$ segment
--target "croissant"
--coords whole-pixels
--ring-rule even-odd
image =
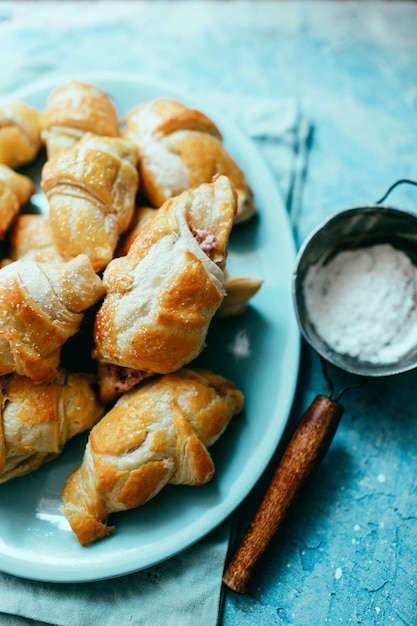
[[[119,135],[119,122],[116,108],[108,95],[96,86],[75,80],[56,89],[49,94],[47,105],[40,115],[41,137],[46,146],[48,158],[65,149],[72,147],[82,136],[86,132],[91,132],[95,134],[115,137]]]
[[[207,370],[181,370],[176,373],[151,379],[121,397],[114,406],[91,431],[81,466],[68,479],[63,490],[64,512],[79,542],[85,546],[108,535],[114,530],[105,523],[111,513],[139,507],[153,497],[168,483],[198,486],[207,483],[214,474],[213,461],[207,449],[220,437],[233,417],[243,409],[243,395],[232,382]]]
[[[49,202],[49,217],[56,246],[60,254],[67,259],[73,258],[79,254],[84,253],[88,255],[95,270],[100,271],[112,259],[120,234],[127,229],[133,214],[138,183],[135,153],[130,143],[119,138],[103,137],[87,132],[78,143],[71,148],[57,154],[46,162],[42,170],[41,186]]]
[[[202,185],[166,202],[145,225],[130,247],[127,255],[111,260],[103,275],[103,283],[106,289],[106,296],[97,313],[95,320],[93,357],[100,362],[156,373],[168,373],[176,370],[196,357],[203,349],[209,325],[224,296],[224,267],[227,243],[236,208],[236,199],[234,190],[228,178],[220,176],[212,183]]]
[[[69,373],[61,369],[49,383],[37,383],[26,377],[15,374],[0,378],[0,483],[35,470],[61,453],[66,442],[75,435],[91,428],[104,415],[104,408],[98,401],[93,389],[94,376],[80,373]]]
[[[49,219],[43,215],[39,214],[19,214],[16,218],[10,231],[9,239],[10,241],[10,256],[11,260],[25,259],[40,262],[63,262],[64,260],[57,250],[54,241]]]
[[[257,213],[253,201],[253,194],[243,172],[226,149],[222,141],[221,133],[213,121],[201,112],[190,108],[175,100],[160,98],[137,106],[128,112],[124,120],[125,126],[122,135],[131,140],[137,147],[139,159],[138,163],[143,193],[153,206],[159,207],[168,199],[186,190],[211,181],[216,174],[223,174],[229,177],[237,192],[238,204],[235,222],[245,221]]]
[[[0,238],[2,238],[12,223],[20,208],[25,205],[36,190],[35,186],[30,178],[15,171],[5,164],[0,164]]]
[[[104,295],[104,289],[101,281],[94,271],[86,255],[81,255],[72,261],[63,263],[39,263],[32,261],[18,260],[0,268],[0,376],[14,372],[40,382],[52,378],[55,374],[60,361],[60,353],[62,345],[77,332],[83,318],[83,313]]]
[[[0,106],[0,163],[5,164],[14,169],[33,160],[39,151],[42,145],[40,133],[40,127],[39,112],[33,108],[23,103],[18,102],[14,103],[10,103]]]
[[[263,283],[262,279],[254,277],[235,277],[229,274],[226,267],[224,272],[225,276],[224,286],[226,294],[216,314],[219,317],[228,317],[242,314],[246,311],[249,300],[257,293]],[[128,231],[119,243],[118,250],[118,256],[126,255],[134,240],[139,234],[148,220],[155,215],[155,209],[145,206],[140,206],[135,209],[134,216]],[[101,380],[105,380],[102,376]]]
[[[262,279],[255,277],[236,277],[232,276],[227,272],[225,272],[225,284],[226,296],[223,300],[216,314],[217,317],[230,317],[244,314],[247,309],[249,300],[258,292],[263,283]]]

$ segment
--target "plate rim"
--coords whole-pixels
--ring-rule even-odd
[[[143,570],[169,559],[182,552],[207,536],[229,517],[245,499],[261,477],[276,451],[288,422],[297,386],[300,361],[301,337],[294,314],[294,318],[285,330],[291,345],[292,361],[286,368],[287,395],[281,402],[281,410],[285,417],[266,451],[264,460],[257,464],[256,471],[244,490],[228,496],[227,502],[222,502],[212,515],[206,511],[204,528],[196,529],[181,540],[174,549],[161,548],[154,557],[128,566],[116,565],[106,573],[94,571],[88,572],[71,564],[65,569],[61,567],[51,569],[50,563],[45,567],[41,564],[36,567],[31,561],[31,572],[27,571],[28,562],[23,558],[9,556],[4,563],[4,552],[0,542],[0,571],[10,574],[38,581],[63,583],[70,582],[89,582],[114,578]],[[0,103],[19,99],[23,101],[34,92],[60,85],[72,79],[87,81],[99,85],[108,82],[123,84],[133,84],[139,89],[144,87],[171,94],[190,103],[211,115],[217,123],[217,117],[231,133],[250,148],[267,178],[269,187],[274,190],[274,201],[279,202],[280,218],[287,231],[288,244],[291,249],[293,263],[296,257],[295,237],[292,230],[289,216],[271,171],[255,143],[225,114],[204,106],[198,98],[182,87],[159,79],[153,79],[128,72],[101,71],[103,72],[75,72],[49,76],[38,81],[34,81],[0,98]],[[287,296],[291,298],[291,292],[289,288]]]

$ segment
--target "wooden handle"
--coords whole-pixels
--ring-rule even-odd
[[[306,480],[324,456],[332,440],[344,410],[342,406],[322,395],[318,395],[304,414],[286,449],[260,505],[242,541],[224,575],[223,582],[231,589],[240,593],[245,593],[249,580],[258,561],[276,532],[287,511],[299,493]]]

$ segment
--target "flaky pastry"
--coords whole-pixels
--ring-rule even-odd
[[[228,178],[220,175],[213,183],[201,185],[166,202],[145,225],[130,247],[127,255],[111,260],[103,275],[103,283],[106,289],[106,296],[96,316],[94,332],[94,358],[100,362],[156,373],[167,373],[178,369],[196,357],[204,347],[209,324],[224,297],[224,266],[228,239],[232,226],[236,208],[235,192]]]
[[[21,259],[30,260],[40,262],[63,262],[64,260],[56,248],[49,219],[43,215],[37,214],[22,213],[17,216],[10,230],[9,238],[10,244],[10,259],[14,261]]]
[[[3,104],[0,108],[0,163],[5,164],[14,169],[33,160],[39,151],[42,145],[40,134],[40,129],[39,112],[35,109],[21,102]]]
[[[41,137],[46,146],[48,158],[59,152],[72,146],[87,132],[112,137],[119,136],[119,122],[116,109],[110,97],[102,90],[94,85],[72,79],[70,82],[57,88],[50,93],[45,109],[40,114]]]
[[[31,179],[25,175],[21,174],[4,164],[0,164],[0,239],[4,236],[21,208],[27,203],[35,191],[35,186]]]
[[[225,275],[225,287],[226,295],[216,314],[217,317],[230,317],[245,314],[249,302],[259,290],[263,283],[262,279],[255,277],[235,277],[226,272]]]
[[[134,150],[132,145],[123,139],[98,136],[87,132],[73,147],[57,154],[46,162],[42,170],[41,186],[49,202],[49,217],[56,246],[60,254],[68,260],[83,252],[88,255],[95,270],[100,272],[111,259],[120,236],[128,227],[133,214],[138,183],[138,177]]]
[[[42,382],[53,377],[59,365],[62,345],[77,332],[83,318],[83,313],[100,299],[104,294],[104,289],[101,281],[94,271],[87,255],[80,255],[73,260],[63,263],[39,263],[32,261],[18,260],[3,267],[0,272],[0,376],[14,372]]]
[[[256,295],[263,283],[262,279],[255,277],[236,277],[231,275],[227,270],[227,265],[226,263],[224,287],[226,294],[216,314],[217,317],[229,317],[243,314],[247,309],[249,301]],[[129,229],[119,243],[117,254],[119,256],[126,255],[135,238],[139,235],[148,220],[155,216],[156,209],[145,206],[140,206],[135,209],[134,216]],[[109,368],[105,370],[102,369],[100,377],[100,385],[104,393],[104,397],[111,398],[111,387],[119,384],[122,389],[124,383],[123,379],[129,378],[135,372],[116,372]]]
[[[215,467],[207,449],[220,437],[233,417],[243,409],[243,395],[232,382],[207,370],[182,370],[174,374],[165,375],[145,382],[120,398],[114,406],[91,431],[81,465],[68,479],[63,490],[64,512],[79,542],[83,545],[88,545],[110,534],[114,530],[105,523],[111,513],[139,507],[153,497],[168,483],[198,486],[205,484],[213,477]]]
[[[235,223],[247,220],[257,212],[253,202],[253,194],[243,172],[224,146],[221,134],[214,122],[201,112],[190,108],[175,100],[161,98],[138,105],[126,115],[123,136],[127,137],[137,146],[138,156],[138,164],[143,192],[153,206],[159,207],[168,199],[186,190],[211,181],[216,174],[223,174],[229,177],[236,190],[238,201]]]
[[[98,401],[93,388],[94,375],[79,373],[70,373],[60,370],[49,383],[36,383],[27,377],[15,375],[0,377],[0,483],[33,471],[55,458],[61,453],[66,442],[77,434],[90,429],[103,416],[104,408]]]

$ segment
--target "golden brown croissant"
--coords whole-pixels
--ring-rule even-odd
[[[225,271],[225,285],[226,295],[221,305],[216,313],[216,317],[229,317],[243,314],[247,310],[248,302],[259,290],[263,283],[262,279],[254,277],[234,277]]]
[[[46,145],[48,158],[61,151],[73,146],[82,136],[86,132],[91,132],[95,134],[115,137],[119,135],[119,122],[116,108],[108,95],[96,86],[76,80],[72,81],[56,89],[50,93],[46,107],[40,115],[41,135],[42,139]]]
[[[71,148],[57,154],[46,162],[42,171],[41,186],[49,202],[49,217],[57,249],[64,258],[70,259],[81,253],[88,255],[95,270],[100,272],[111,259],[120,236],[128,227],[133,214],[138,183],[134,148],[130,143],[119,138],[102,137],[87,132],[80,141]]]
[[[107,363],[98,363],[97,374],[100,400],[105,404],[115,401],[121,394],[126,392],[151,375],[152,373],[130,368]],[[263,283],[262,279],[254,277],[233,277],[225,270],[225,280],[224,285],[226,294],[220,306],[216,312],[216,317],[224,318],[242,315],[246,312],[250,300],[258,291]]]
[[[5,164],[14,169],[34,159],[41,147],[39,112],[33,108],[23,103],[17,102],[2,105],[0,108],[0,163]]]
[[[93,389],[94,378],[91,374],[69,373],[61,369],[49,383],[37,383],[26,377],[15,374],[0,378],[0,483],[35,470],[61,453],[66,442],[75,435],[91,428],[103,415],[104,409],[97,399]]]
[[[83,318],[83,313],[103,296],[104,290],[101,280],[94,271],[86,255],[80,255],[72,261],[63,263],[39,263],[21,260],[13,262],[0,269],[0,375],[15,372],[38,381],[44,381],[54,376],[60,361],[61,346],[77,332]]]
[[[161,98],[141,104],[129,111],[125,119],[125,128],[122,135],[131,140],[137,147],[139,158],[138,162],[143,192],[153,206],[159,207],[168,199],[186,190],[211,181],[216,174],[223,174],[229,177],[235,187],[238,198],[238,205],[235,222],[247,220],[256,213],[253,201],[253,194],[241,169],[225,148],[220,132],[212,120],[202,113],[174,100]]]
[[[25,259],[40,262],[63,262],[64,260],[57,250],[54,241],[49,219],[43,215],[39,214],[19,214],[16,218],[10,231],[9,239],[10,241],[10,256],[11,260]]]
[[[17,172],[15,170],[4,164],[0,164],[0,180],[6,183],[10,188],[16,197],[19,207],[23,207],[29,200],[36,190],[35,183],[27,176]]]
[[[235,277],[229,274],[226,267],[224,272],[225,276],[225,280],[224,285],[226,294],[221,305],[216,313],[217,317],[228,317],[242,314],[246,311],[249,301],[259,290],[263,283],[262,279],[254,277]],[[119,243],[117,251],[119,256],[126,255],[135,238],[139,235],[147,221],[152,217],[154,217],[156,209],[145,206],[140,206],[135,209],[134,216],[129,229]]]
[[[64,512],[79,542],[85,546],[110,534],[113,529],[104,523],[111,513],[139,507],[155,495],[167,484],[203,485],[213,477],[214,465],[207,448],[213,444],[225,430],[232,417],[243,409],[243,396],[233,383],[207,370],[181,370],[176,373],[150,379],[119,399],[115,405],[91,431],[81,466],[69,477],[63,490]]]
[[[227,244],[236,208],[236,200],[234,190],[228,178],[220,175],[213,183],[202,185],[166,202],[145,225],[130,247],[127,256],[113,259],[104,272],[103,281],[107,294],[96,316],[94,333],[95,349],[93,357],[100,362],[156,373],[172,372],[194,359],[203,349],[209,324],[224,297],[224,267]]]
[[[0,164],[0,238],[2,238],[11,225],[20,208],[26,204],[36,189],[34,184],[30,178],[15,171],[5,164]]]

